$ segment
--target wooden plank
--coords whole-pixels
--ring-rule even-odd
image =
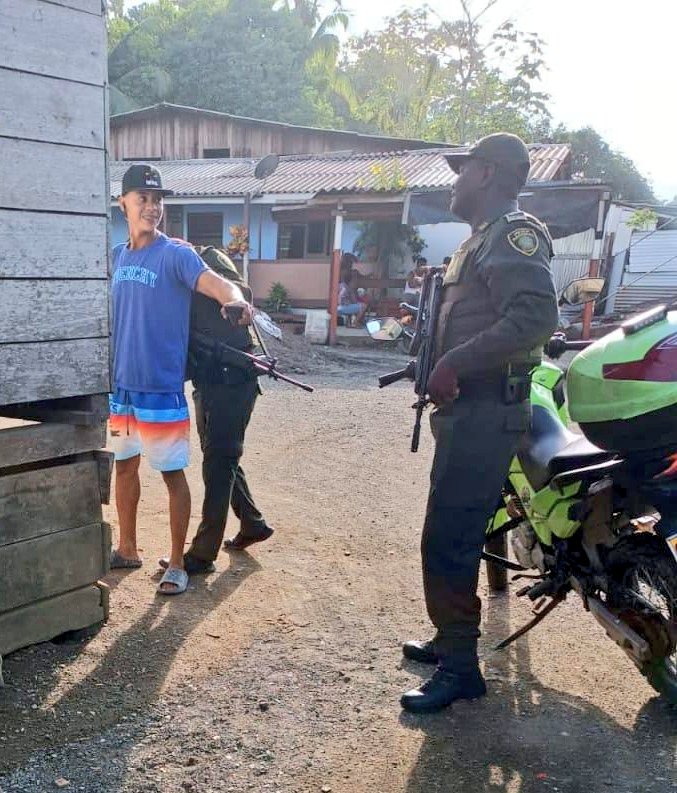
[[[0,345],[0,405],[10,405],[14,403],[67,397],[79,395],[108,393],[110,389],[109,364],[109,338]]]
[[[101,522],[102,516],[99,465],[94,458],[73,463],[0,476],[0,547],[45,536],[87,524]]]
[[[106,83],[107,60],[105,23],[102,16],[81,13],[69,7],[33,0],[0,0],[0,30],[2,34],[2,45],[0,49],[0,66],[102,86]],[[88,5],[84,0],[74,0]]]
[[[68,82],[39,75],[0,69],[0,132],[2,136],[61,143],[104,149],[105,121],[104,101],[105,96],[103,87]]]
[[[93,217],[58,215],[43,213],[0,210],[0,278],[104,278],[108,277],[107,222],[106,217]]]
[[[98,464],[100,495],[101,504],[109,505],[110,501],[111,483],[114,463],[114,453],[105,451],[97,451],[93,454]]]
[[[0,344],[22,342],[91,338],[108,335],[108,282],[103,280],[74,281],[0,280]]]
[[[106,573],[108,549],[104,550],[106,531],[101,522],[1,547],[0,554],[0,613],[94,583]]]
[[[20,140],[0,138],[0,207],[4,208],[96,214],[106,215],[108,207],[108,187],[105,182],[105,151]]]
[[[25,426],[0,430],[0,473],[3,468],[30,464],[41,461],[68,456],[100,449],[106,445],[106,426],[102,424],[91,426],[77,426],[66,424],[34,424]],[[0,518],[0,528],[2,525],[2,518]]]
[[[68,631],[85,629],[106,620],[105,600],[106,596],[97,585],[89,585],[82,588],[52,598],[28,605],[0,615],[0,656],[37,643],[47,641]]]
[[[13,418],[33,421],[61,423],[82,426],[99,426],[107,421],[109,414],[109,405],[108,394],[98,394],[86,396],[74,396],[70,398],[21,403],[10,405],[0,405],[0,415]]]

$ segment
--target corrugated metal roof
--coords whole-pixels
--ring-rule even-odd
[[[254,178],[255,160],[240,159],[165,161],[157,163],[167,187],[180,196],[241,196],[248,192],[259,194],[332,194],[377,192],[394,193],[416,190],[443,189],[451,186],[456,178],[443,155],[460,149],[449,149],[404,151],[390,153],[299,155],[282,157],[274,173],[261,183]],[[536,144],[529,147],[532,161],[529,182],[546,182],[558,178],[570,152],[569,147],[564,145]],[[121,190],[120,182],[130,162],[111,162],[111,194],[116,197]]]
[[[677,296],[677,231],[659,231],[654,233],[650,232],[635,232],[632,236],[632,246],[629,252],[629,263],[624,270],[620,288],[614,301],[614,310],[624,313],[667,302],[673,302]]]
[[[162,161],[152,164],[158,167],[162,174],[165,187],[174,190],[178,196],[213,196],[217,197],[242,196],[248,192],[259,193],[262,183],[253,176],[257,160],[253,159],[195,159],[191,160]],[[127,161],[111,161],[110,168],[111,196],[117,196],[121,193],[122,176],[132,163]]]

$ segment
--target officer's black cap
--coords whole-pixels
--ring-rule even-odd
[[[446,160],[454,172],[458,174],[463,163],[471,159],[479,159],[493,164],[505,171],[511,172],[520,179],[522,186],[527,182],[530,166],[530,161],[528,149],[522,139],[515,135],[507,133],[495,133],[481,139],[469,149],[461,152],[445,155]]]
[[[169,195],[173,195],[174,191],[164,188],[162,184],[162,176],[160,172],[156,167],[146,164],[134,164],[128,168],[123,177],[122,184],[122,196],[131,191],[151,191],[160,193],[164,196]]]

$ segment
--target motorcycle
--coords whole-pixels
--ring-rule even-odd
[[[551,359],[576,350],[566,374],[552,362],[544,361],[531,372],[532,425],[513,461],[497,507],[488,524],[485,558],[489,566],[489,583],[495,590],[506,586],[506,569],[517,573],[514,580],[529,580],[516,594],[537,603],[533,620],[499,645],[504,648],[538,624],[572,592],[577,594],[608,635],[626,653],[656,691],[673,704],[677,704],[677,312],[661,306],[624,322],[618,329],[596,341],[569,341],[559,334],[545,347]],[[516,562],[506,558],[505,543],[508,536]],[[571,422],[577,422],[582,434],[571,431]]]
[[[399,317],[378,318],[367,321],[366,328],[373,339],[380,341],[397,341],[397,350],[410,355],[415,334],[418,314],[418,307],[410,303],[402,302],[399,306]]]

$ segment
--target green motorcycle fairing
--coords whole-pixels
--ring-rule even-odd
[[[580,526],[580,522],[570,518],[571,506],[577,502],[582,483],[575,483],[564,488],[562,492],[556,491],[547,486],[537,491],[530,485],[517,456],[512,460],[507,484],[509,489],[519,500],[526,515],[541,543],[548,546],[552,545],[553,537],[566,539],[574,535]],[[564,372],[553,364],[544,361],[532,371],[530,401],[533,406],[539,406],[547,410],[567,428],[569,421],[567,407],[564,400],[559,408],[555,396],[555,390],[564,380]],[[499,531],[511,520],[506,507],[500,506],[489,521],[487,533],[492,534]],[[506,503],[511,493],[505,493]]]

